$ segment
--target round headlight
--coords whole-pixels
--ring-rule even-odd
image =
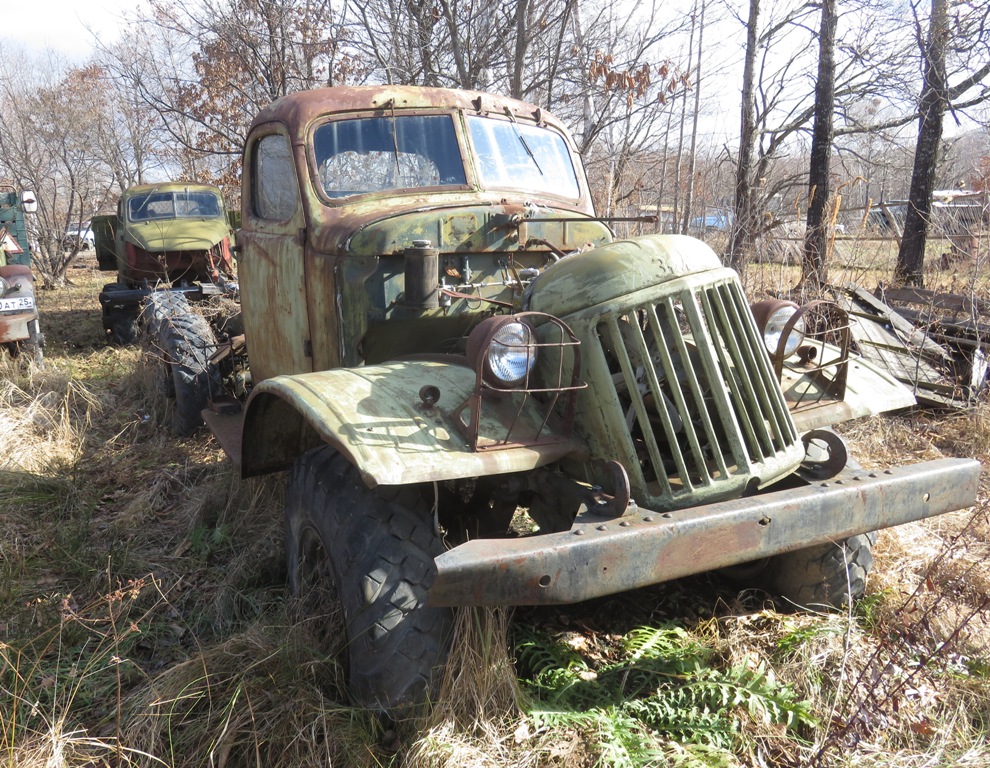
[[[769,299],[752,304],[751,309],[758,328],[763,337],[765,345],[772,357],[781,352],[783,359],[794,354],[804,341],[806,329],[805,316],[800,307],[794,302],[776,299]],[[786,331],[787,336],[782,349],[781,340]],[[800,317],[793,317],[800,312]]]
[[[9,284],[7,282],[4,278],[0,277],[0,296],[5,295],[9,288]]]
[[[771,312],[763,328],[763,337],[769,352],[773,355],[777,354],[781,347],[781,338],[789,322],[795,313],[799,311],[796,306],[786,305]],[[799,317],[791,328],[784,343],[783,350],[784,357],[788,357],[794,353],[804,340],[805,323],[803,317]]]
[[[506,386],[515,386],[522,382],[532,370],[536,357],[536,348],[533,344],[533,332],[529,326],[521,322],[511,322],[503,325],[493,335],[487,354],[487,369],[498,382]]]
[[[535,365],[537,347],[534,330],[530,324],[512,316],[494,316],[485,319],[473,329],[468,339],[467,356],[471,365],[480,371],[485,381],[495,388],[506,388],[518,386],[524,382]]]

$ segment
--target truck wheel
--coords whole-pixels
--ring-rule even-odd
[[[426,607],[427,592],[435,574],[434,557],[444,550],[428,507],[417,489],[405,485],[367,489],[355,468],[328,446],[309,451],[296,461],[289,475],[285,512],[285,545],[291,591],[308,617],[317,621],[334,606],[342,607],[346,638],[345,649],[350,698],[358,705],[390,712],[424,701],[432,691],[435,670],[443,664],[448,650],[453,618],[451,609]],[[337,633],[331,623],[321,628],[330,643]]]
[[[201,414],[208,404],[211,394],[220,391],[219,373],[209,361],[217,346],[213,333],[206,320],[191,310],[185,297],[162,290],[148,298],[141,315],[152,355],[158,356],[164,364],[165,391],[175,399],[172,415],[172,429],[177,435],[188,436],[204,423]]]
[[[867,577],[873,565],[872,547],[878,537],[876,531],[850,537],[839,543],[831,543],[786,553],[770,558],[766,572],[769,588],[791,603],[801,607],[814,608],[827,607],[838,608],[847,604],[850,598],[856,599],[864,594]]]

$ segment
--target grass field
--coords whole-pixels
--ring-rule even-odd
[[[285,585],[281,538],[282,477],[242,482],[206,431],[184,440],[171,436],[139,349],[106,345],[96,297],[105,278],[85,259],[70,272],[71,286],[41,295],[42,320],[48,343],[44,368],[0,356],[0,763],[13,766],[474,766],[980,766],[990,764],[990,529],[985,482],[979,507],[881,533],[867,595],[849,613],[780,613],[766,595],[709,574],[563,609],[460,610],[451,660],[435,704],[396,723],[347,706],[340,664],[294,614]],[[840,429],[862,465],[880,467],[944,456],[990,457],[990,408],[938,414],[920,410],[843,425]],[[746,276],[753,294],[793,284],[793,268],[770,264]],[[847,259],[842,268],[867,287],[889,266],[889,253]],[[971,273],[949,270],[939,275],[946,285],[974,285]]]

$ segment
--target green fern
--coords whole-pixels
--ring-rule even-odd
[[[528,713],[537,728],[573,728],[595,743],[601,767],[728,764],[739,739],[742,713],[756,723],[785,726],[792,734],[799,726],[816,724],[808,703],[799,700],[791,688],[778,682],[764,667],[739,666],[726,670],[711,667],[713,652],[678,626],[641,627],[627,634],[621,641],[622,658],[615,662],[592,663],[563,640],[532,632],[516,645],[520,669],[526,673],[522,681],[532,700]]]

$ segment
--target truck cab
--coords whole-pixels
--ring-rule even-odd
[[[234,267],[232,253],[232,232],[220,190],[213,186],[184,181],[173,181],[130,186],[119,198],[115,215],[95,216],[92,222],[99,269],[118,273],[116,281],[105,285],[99,296],[104,328],[111,340],[118,343],[131,343],[137,339],[137,322],[141,303],[155,290],[169,290],[197,299],[234,290]]]

